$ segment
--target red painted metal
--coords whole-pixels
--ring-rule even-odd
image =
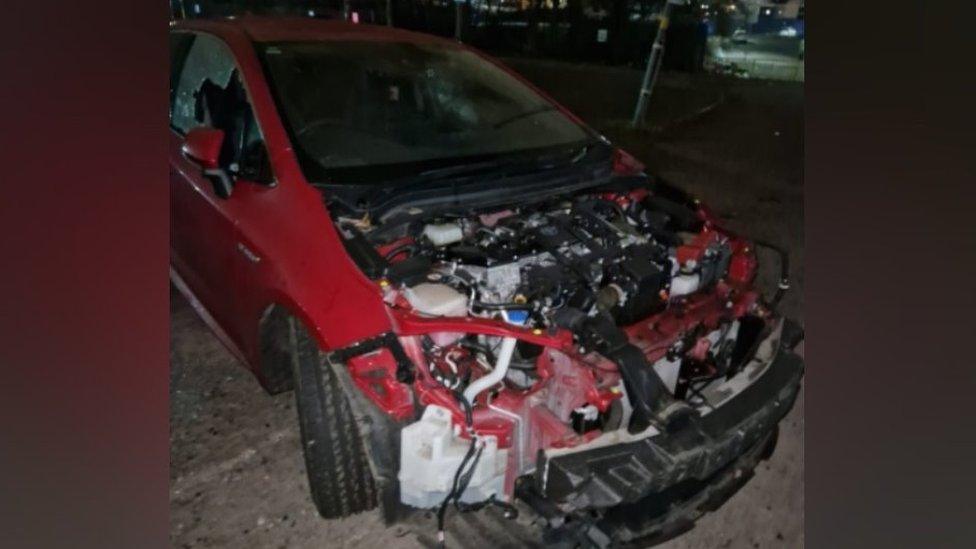
[[[717,328],[722,320],[741,317],[757,305],[759,296],[755,290],[736,287],[721,281],[713,293],[690,296],[680,304],[676,305],[661,313],[625,328],[631,342],[641,349],[648,361],[655,362],[664,356],[669,348],[686,332],[700,325],[710,330]]]
[[[645,165],[623,149],[618,148],[614,150],[612,170],[615,175],[622,176],[630,176],[642,174],[645,169]]]
[[[396,362],[390,351],[384,348],[376,352],[350,358],[347,364],[352,378],[360,390],[371,400],[387,413],[399,420],[411,418],[414,412],[412,395],[408,386],[396,380]]]
[[[554,347],[570,351],[572,344],[572,333],[567,330],[559,330],[552,333],[538,329],[530,329],[508,324],[498,320],[472,317],[448,317],[428,318],[417,315],[402,309],[392,309],[392,315],[395,320],[398,334],[403,336],[428,334],[435,332],[456,332],[506,337],[511,336],[535,344]]]
[[[727,277],[731,283],[743,286],[750,284],[754,281],[758,268],[758,261],[750,243],[741,239],[736,239],[732,241],[732,248],[733,254],[730,261]]]
[[[181,148],[182,152],[189,158],[199,163],[203,169],[214,169],[218,167],[218,161],[221,148],[224,138],[224,131],[217,129],[201,127],[189,131]]]

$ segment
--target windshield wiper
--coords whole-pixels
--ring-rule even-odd
[[[461,164],[427,170],[417,174],[417,178],[422,179],[435,179],[495,169],[515,164],[512,160],[504,161],[500,159],[493,159],[491,160]]]
[[[566,151],[527,157],[523,156],[512,158],[499,158],[483,161],[455,165],[428,170],[418,174],[409,180],[417,180],[430,181],[462,175],[469,175],[506,168],[521,167],[548,169],[558,166],[564,158],[570,164],[575,164],[583,158],[589,150],[590,146],[588,142],[579,148],[572,149],[568,155]]]
[[[498,122],[493,125],[493,129],[498,129],[516,121],[543,113],[558,110],[554,105],[544,105],[543,106],[520,113]]]

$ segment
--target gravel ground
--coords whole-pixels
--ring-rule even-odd
[[[433,520],[419,514],[402,526],[386,527],[376,511],[337,521],[325,521],[316,516],[307,488],[292,394],[268,397],[256,382],[214,338],[176,290],[171,291],[171,368],[170,477],[171,541],[174,547],[383,547],[394,549],[432,545]],[[624,126],[640,74],[628,69],[553,65],[520,60],[516,68],[648,165],[649,169],[693,192],[730,220],[730,225],[746,234],[780,243],[790,250],[794,288],[782,302],[785,312],[803,322],[803,89],[797,84],[732,81],[703,76],[663,75],[649,114],[650,124],[666,130],[634,132]],[[803,547],[803,391],[782,424],[779,444],[771,459],[758,466],[755,477],[720,509],[701,518],[693,530],[658,547],[670,549],[698,547]],[[518,524],[507,523],[490,513],[450,517],[449,547],[514,546],[527,545],[535,530],[524,513]],[[667,123],[722,97],[721,105],[697,121],[676,126]],[[773,280],[776,271],[767,260],[762,279]]]

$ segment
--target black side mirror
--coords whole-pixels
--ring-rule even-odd
[[[222,168],[216,168],[214,169],[204,170],[203,174],[210,180],[213,185],[215,194],[219,197],[225,199],[230,197],[233,187],[233,182],[227,171]]]

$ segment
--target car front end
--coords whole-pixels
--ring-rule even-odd
[[[306,179],[319,189],[345,250],[385,305],[390,330],[328,352],[333,363],[342,365],[365,432],[373,476],[385,491],[385,505],[437,510],[441,529],[447,508],[469,511],[496,504],[512,514],[519,499],[545,518],[552,532],[601,544],[649,535],[668,527],[667,512],[655,519],[637,509],[694,500],[694,495],[734,483],[734,470],[752,462],[775,442],[776,424],[790,408],[802,378],[803,360],[793,352],[803,330],[776,311],[789,282],[786,252],[732,232],[698,200],[644,171],[644,166],[517,79],[463,47],[438,43],[326,42],[261,44],[260,55]],[[771,247],[781,262],[780,284],[765,296],[757,287],[758,247]]]

